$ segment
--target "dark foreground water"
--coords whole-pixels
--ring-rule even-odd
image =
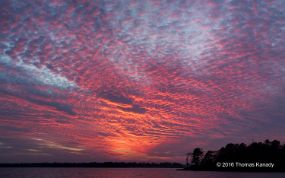
[[[176,169],[162,168],[0,168],[0,178],[285,178],[285,173],[250,173],[228,172],[204,172],[182,171],[177,171]]]

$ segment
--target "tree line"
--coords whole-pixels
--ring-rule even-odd
[[[281,144],[280,141],[276,140],[271,141],[267,139],[263,142],[254,142],[248,145],[244,143],[236,144],[230,143],[216,151],[210,151],[204,152],[202,148],[195,148],[191,153],[187,153],[186,162],[186,169],[195,170],[243,170],[254,171],[258,170],[273,171],[285,171],[285,144]],[[239,163],[253,164],[258,163],[273,163],[275,167],[271,168],[263,167],[262,168],[254,165],[251,168],[244,164]]]

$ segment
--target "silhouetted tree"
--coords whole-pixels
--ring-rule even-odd
[[[189,159],[192,154],[191,152],[189,153],[187,153],[186,156],[186,166],[188,169],[189,165]]]
[[[271,145],[272,149],[279,149],[280,147],[280,141],[274,140],[271,142]]]
[[[215,153],[217,152],[213,151],[208,151],[205,155],[201,162],[201,165],[204,167],[209,168],[215,166],[215,161],[214,163],[215,159],[215,155],[216,157]]]
[[[191,164],[197,166],[199,165],[202,159],[204,151],[203,153],[203,150],[200,148],[195,148],[193,151],[192,155],[192,159]]]

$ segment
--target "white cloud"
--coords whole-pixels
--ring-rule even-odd
[[[33,83],[35,82],[44,85],[52,86],[63,89],[67,89],[78,88],[77,84],[74,82],[67,79],[66,77],[56,73],[52,71],[45,66],[44,66],[40,68],[32,64],[27,64],[21,61],[19,62],[13,63],[11,57],[7,55],[0,55],[0,64],[4,64],[10,68],[18,70],[24,73],[24,75],[19,77],[28,76],[24,79]]]

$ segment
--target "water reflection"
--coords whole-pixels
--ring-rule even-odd
[[[250,173],[228,172],[204,172],[182,171],[177,171],[176,169],[162,168],[0,168],[0,177],[3,178],[241,178],[239,177],[248,178],[269,178],[285,178],[285,173]]]

